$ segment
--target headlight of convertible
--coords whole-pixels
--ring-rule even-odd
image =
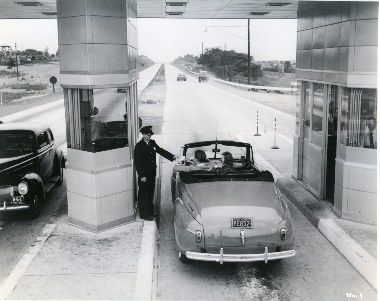
[[[28,191],[29,187],[28,189],[28,184],[25,182],[20,182],[18,185],[18,190],[21,195],[25,195]]]

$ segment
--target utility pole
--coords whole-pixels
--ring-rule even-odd
[[[17,47],[15,42],[15,53],[16,65],[17,75],[17,79],[19,82],[19,77],[18,66],[18,62],[17,51]]]
[[[204,60],[203,55],[203,41],[202,44],[202,69],[204,69],[203,58]]]
[[[250,67],[250,19],[248,19],[248,85],[250,85],[250,70],[251,72]]]
[[[226,44],[225,42],[224,49],[224,81],[226,78],[226,69],[225,71],[226,67]]]

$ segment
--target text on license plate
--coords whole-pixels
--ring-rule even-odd
[[[23,204],[24,202],[24,197],[22,196],[14,196],[12,200],[12,203],[15,204]]]
[[[232,228],[252,228],[252,218],[233,218],[232,221]]]

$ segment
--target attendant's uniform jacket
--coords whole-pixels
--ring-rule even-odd
[[[149,177],[156,177],[156,153],[173,162],[175,159],[174,155],[158,146],[155,141],[151,139],[149,142],[149,146],[142,138],[135,146],[134,155],[134,161],[137,172],[140,178]]]

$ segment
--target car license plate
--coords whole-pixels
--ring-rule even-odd
[[[232,228],[252,228],[252,218],[233,218],[232,221]]]
[[[19,205],[19,204],[23,204],[24,202],[24,197],[22,196],[14,196],[12,202],[12,204]]]

